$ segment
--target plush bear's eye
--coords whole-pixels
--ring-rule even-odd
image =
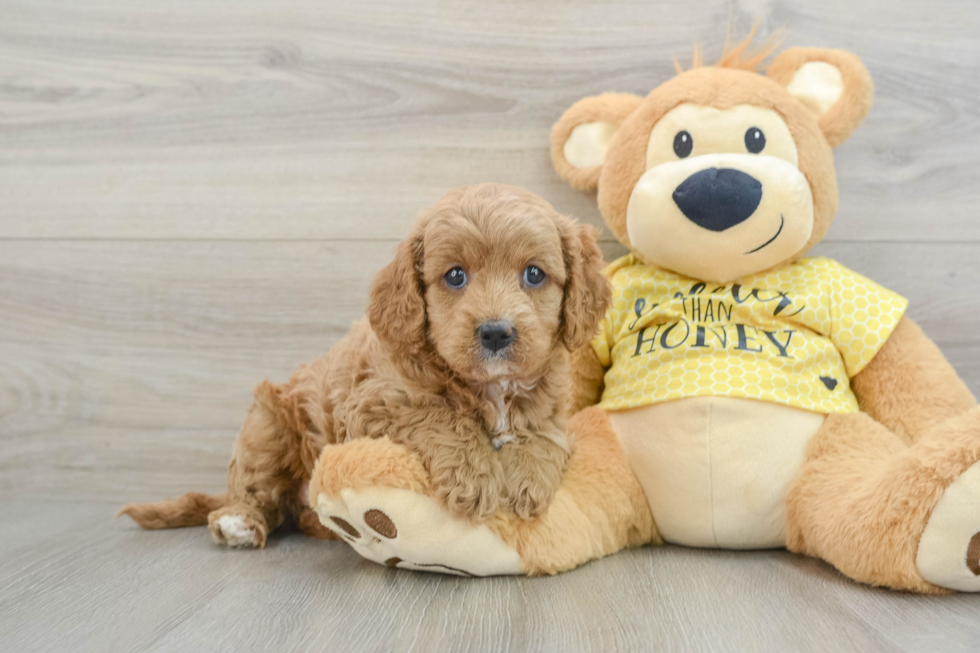
[[[765,147],[766,141],[764,133],[759,129],[755,127],[750,127],[746,132],[744,138],[745,146],[750,153],[756,154],[762,151]]]
[[[675,154],[680,158],[685,158],[690,155],[693,147],[693,140],[688,131],[681,131],[674,137],[673,147]]]
[[[545,281],[545,274],[539,267],[532,265],[528,265],[524,272],[524,280],[527,285],[531,287],[538,287]]]
[[[467,280],[467,276],[465,270],[461,267],[458,266],[453,268],[444,275],[444,279],[449,287],[458,289],[464,286]]]

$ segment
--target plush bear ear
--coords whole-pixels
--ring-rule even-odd
[[[809,109],[818,116],[819,125],[828,143],[834,148],[844,142],[858,126],[871,108],[873,97],[873,83],[868,71],[857,56],[847,51],[816,48],[789,48],[776,57],[767,72],[767,76],[783,86]]]
[[[608,147],[620,125],[642,103],[642,98],[631,94],[608,93],[589,97],[574,103],[551,129],[551,152],[554,165],[561,177],[580,190],[592,190],[596,188]]]

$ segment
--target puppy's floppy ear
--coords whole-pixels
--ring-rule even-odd
[[[831,147],[836,147],[845,141],[858,126],[871,108],[873,97],[873,83],[869,72],[856,55],[843,50],[798,47],[787,49],[776,57],[767,72],[767,77],[786,87],[787,91],[799,100],[818,117],[819,125]]]
[[[367,315],[371,326],[381,341],[393,349],[411,354],[419,353],[425,342],[426,311],[421,273],[423,246],[421,229],[416,229],[411,236],[399,245],[394,260],[377,274],[372,284]]]
[[[592,190],[596,188],[609,145],[623,121],[638,108],[643,99],[632,94],[607,93],[601,95],[584,98],[570,107],[553,127],[551,135],[551,152],[553,163],[560,176],[574,187],[581,190]]]
[[[598,331],[598,327],[608,308],[611,300],[611,285],[603,272],[604,266],[603,255],[598,243],[598,229],[589,225],[580,225],[563,218],[559,223],[566,273],[562,314],[561,337],[566,348],[570,351],[576,350],[590,342]]]

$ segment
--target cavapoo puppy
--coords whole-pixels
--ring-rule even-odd
[[[387,437],[417,451],[451,512],[482,522],[498,509],[509,509],[525,519],[539,514],[549,503],[560,482],[571,450],[565,425],[570,402],[569,353],[591,341],[611,297],[594,228],[577,224],[557,213],[546,201],[523,189],[493,184],[454,189],[421,215],[407,240],[399,245],[395,259],[374,279],[367,314],[326,356],[298,370],[286,384],[261,383],[255,390],[255,401],[234,446],[226,497],[191,493],[174,500],[150,504],[131,504],[120,510],[148,529],[208,523],[216,542],[236,546],[263,546],[268,533],[289,519],[311,534],[328,535],[306,503],[306,492],[312,470],[322,447],[351,439]]]

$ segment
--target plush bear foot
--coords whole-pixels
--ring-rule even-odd
[[[972,465],[948,487],[933,509],[919,543],[916,559],[916,566],[924,579],[938,586],[966,592],[980,592],[980,462]]]
[[[431,490],[418,480],[426,476],[417,458],[406,449],[385,439],[357,441],[326,447],[317,464],[310,489],[310,503],[323,525],[349,544],[362,557],[382,565],[466,576],[483,576],[524,573],[519,554],[484,524],[478,525],[453,517],[439,501],[427,493]]]

